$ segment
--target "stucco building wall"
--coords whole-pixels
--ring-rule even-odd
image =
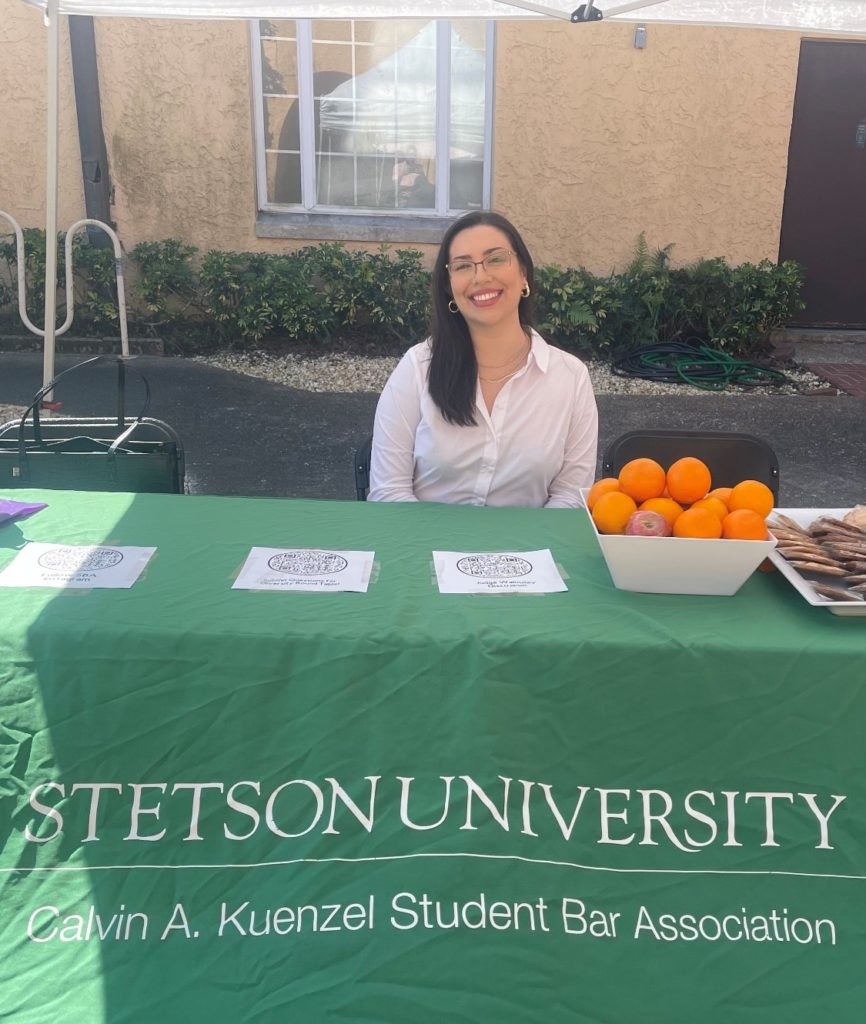
[[[633,25],[608,23],[574,26],[534,22],[530,26],[503,25],[498,35],[495,182],[496,204],[511,212],[534,240],[539,260],[586,265],[599,273],[624,264],[643,230],[653,245],[673,244],[676,263],[717,254],[735,262],[777,257],[800,39],[794,32],[649,25],[645,50],[633,48]]]
[[[137,241],[178,237],[203,249],[215,248],[245,251],[274,247],[255,238],[254,230],[256,206],[248,31],[246,22],[159,21],[104,18],[95,21],[105,134],[115,191],[115,214],[122,237]]]
[[[633,26],[609,23],[575,26],[560,22],[501,23],[497,27],[493,205],[519,223],[538,261],[586,266],[601,273],[626,264],[642,230],[652,246],[673,243],[675,263],[719,254],[735,262],[777,257],[799,43],[797,33],[649,25],[646,50],[632,47]],[[300,243],[256,237],[254,164],[248,26],[241,22],[146,21],[106,18],[95,21],[103,113],[119,234],[127,249],[139,241],[178,237],[202,249],[281,250]],[[44,225],[45,34],[39,13],[15,0],[0,0],[0,86],[6,99],[0,130],[0,204],[27,226]],[[84,215],[68,42],[64,32],[61,84],[61,227]]]

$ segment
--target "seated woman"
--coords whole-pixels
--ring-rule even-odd
[[[582,506],[579,490],[592,484],[596,468],[597,409],[588,373],[580,359],[548,345],[531,327],[530,297],[533,283],[533,261],[520,235],[508,220],[492,212],[472,212],[456,220],[445,233],[432,275],[432,336],[409,350],[393,372],[379,400],[374,425],[369,501],[429,501],[460,504],[561,508]]]

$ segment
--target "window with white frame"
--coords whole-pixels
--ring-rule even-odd
[[[493,29],[490,23],[469,20],[456,22],[407,20],[348,21],[271,19],[255,22],[252,29],[259,207],[268,212],[437,216],[489,206]]]

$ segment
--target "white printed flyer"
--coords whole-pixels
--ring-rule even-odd
[[[15,558],[0,574],[0,587],[43,587],[85,589],[127,589],[133,586],[157,549],[153,547],[139,547],[104,545],[72,546],[33,542],[26,545]]]
[[[286,549],[253,547],[231,589],[318,592],[334,592],[345,591],[366,593],[374,561],[374,552],[321,549]]]
[[[433,551],[433,557],[440,594],[509,593],[553,593],[567,591],[566,586],[555,564],[549,548],[540,551],[479,553]]]

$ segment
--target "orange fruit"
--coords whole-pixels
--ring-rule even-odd
[[[598,480],[591,487],[587,495],[586,503],[589,510],[592,511],[596,502],[602,494],[620,490],[618,478],[614,477],[606,477]]]
[[[755,480],[745,480],[737,484],[732,490],[728,503],[729,510],[733,512],[742,509],[752,510],[764,518],[771,512],[774,505],[774,499],[772,491],[767,485]]]
[[[683,511],[682,506],[670,498],[664,497],[656,497],[645,501],[638,507],[642,511],[653,511],[661,514],[672,528],[675,521]]]
[[[619,485],[621,490],[638,502],[660,496],[665,486],[666,475],[662,466],[654,460],[647,458],[638,458],[630,461],[623,466],[619,474]]]
[[[709,492],[708,497],[718,499],[727,507],[730,496],[732,491],[732,487],[717,487]]]
[[[628,519],[637,509],[635,501],[629,496],[620,491],[611,491],[599,497],[592,511],[592,517],[599,532],[606,534],[618,534],[623,533]]]
[[[750,509],[742,508],[731,512],[725,517],[722,523],[722,532],[724,537],[729,539],[752,540],[766,540],[769,536],[763,516]]]
[[[673,463],[669,468],[666,475],[667,489],[672,498],[681,503],[690,504],[706,496],[711,486],[711,474],[705,463],[695,457],[684,457]]]
[[[724,502],[717,498],[717,497],[708,496],[693,503],[691,508],[705,508],[713,512],[722,521],[729,512]]]
[[[722,536],[722,522],[711,510],[704,508],[692,508],[683,512],[674,523],[673,536],[683,538],[705,538],[714,539]]]

